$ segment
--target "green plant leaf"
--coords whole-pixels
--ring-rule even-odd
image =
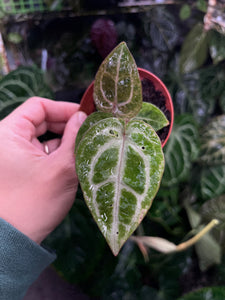
[[[217,64],[222,61],[225,60],[225,39],[224,35],[216,31],[212,31],[210,35],[210,40],[209,44],[210,54],[214,64]]]
[[[225,164],[225,115],[221,115],[221,116],[215,118],[206,126],[201,134],[200,159],[200,161],[208,165],[223,164]]]
[[[207,166],[203,168],[201,175],[200,183],[201,185],[201,192],[203,199],[211,199],[221,195],[221,194],[225,193],[225,187],[224,183],[225,173],[225,165],[220,165],[216,166],[210,166],[212,167]]]
[[[143,102],[142,105],[142,107],[138,114],[134,119],[141,120],[145,122],[153,127],[155,131],[157,131],[170,124],[169,123],[169,122],[164,114],[159,108],[152,104],[151,103]]]
[[[37,96],[50,98],[54,97],[49,87],[45,84],[43,75],[42,71],[37,68],[31,67],[20,67],[14,71],[10,72],[8,75],[4,76],[0,82],[0,106],[3,102],[15,100],[16,102],[20,97],[20,100],[24,99],[25,100],[30,97]]]
[[[220,287],[209,287],[203,288],[199,290],[189,293],[178,299],[179,300],[220,300],[225,299],[225,288],[222,286],[218,286]]]
[[[183,4],[181,8],[179,14],[181,20],[185,20],[189,18],[191,14],[191,9],[189,5],[187,4]]]
[[[0,80],[0,119],[5,117],[14,109],[21,104],[30,97],[37,96],[49,98],[53,98],[53,94],[50,88],[46,85],[44,81],[44,77],[42,71],[37,68],[31,67],[19,67],[19,68],[11,72]]]
[[[181,73],[188,73],[193,71],[203,65],[207,58],[208,54],[208,35],[206,31],[204,31],[204,29],[203,24],[199,23],[193,27],[193,28],[186,37],[182,46],[181,52],[180,55],[180,69]]]
[[[125,118],[132,118],[138,113],[142,105],[142,90],[138,70],[135,61],[125,43],[122,42],[110,53],[100,66],[95,78],[94,89],[94,99],[97,109],[101,111],[113,113],[114,116]]]
[[[91,127],[99,121],[107,118],[112,117],[112,114],[108,113],[98,112],[94,112],[86,118],[86,119],[83,123],[78,132],[76,139],[76,144],[75,149],[77,149],[80,142],[82,138]]]
[[[185,180],[189,173],[191,166],[191,162],[197,157],[198,153],[198,132],[195,123],[193,119],[190,115],[183,115],[175,119],[172,133],[169,139],[165,148],[165,159],[166,165],[162,183],[167,186],[170,186],[179,182]]]
[[[198,9],[204,13],[208,12],[207,11],[208,4],[206,0],[197,0],[196,2],[196,6]]]
[[[164,158],[161,146],[161,142],[152,127],[142,121],[136,120],[132,120],[126,124],[122,119],[112,118],[108,118],[100,121],[87,131],[85,135],[80,142],[77,150],[76,161],[76,169],[84,195],[87,204],[94,218],[107,241],[114,255],[118,254],[119,250],[141,221],[150,207],[159,187],[164,168]]]
[[[1,120],[7,116],[9,114],[16,108],[25,101],[23,100],[25,99],[20,100],[19,98],[16,100],[11,100],[10,102],[10,100],[3,103],[0,103],[0,120]]]
[[[198,260],[200,269],[203,271],[207,270],[209,267],[215,264],[219,264],[221,261],[221,250],[220,246],[216,240],[214,238],[210,232],[207,232],[195,245],[196,252],[198,256]],[[198,229],[198,232],[199,231],[205,227],[203,225],[199,226],[201,220],[201,216],[188,205],[186,203],[185,207],[189,220],[192,229]]]

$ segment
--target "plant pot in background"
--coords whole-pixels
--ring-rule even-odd
[[[159,107],[163,111],[170,123],[168,126],[164,128],[157,132],[161,140],[162,147],[164,147],[168,140],[172,130],[174,118],[174,110],[172,100],[170,94],[168,90],[164,84],[157,76],[150,72],[142,68],[138,68],[139,73],[142,84],[142,89],[143,101],[152,103]],[[81,100],[80,105],[80,110],[84,111],[88,115],[97,110],[96,109],[93,97],[94,86],[94,82],[92,82],[87,89],[84,94]]]

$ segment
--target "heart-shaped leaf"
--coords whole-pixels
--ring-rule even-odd
[[[80,141],[76,155],[76,168],[77,172],[86,202],[94,218],[107,241],[114,255],[117,255],[120,249],[124,243],[137,227],[149,209],[159,187],[164,168],[164,158],[159,138],[152,127],[142,121],[136,120],[132,120],[127,123],[121,119],[113,118],[109,118],[99,121],[88,130]]]
[[[157,131],[170,124],[169,123],[169,122],[164,114],[159,108],[152,104],[151,103],[143,102],[142,105],[142,107],[135,119],[141,120],[147,123],[153,127],[155,131]]]
[[[94,91],[94,99],[97,109],[101,111],[113,113],[115,116],[123,118],[132,118],[138,113],[142,105],[142,89],[138,71],[136,64],[125,42],[122,42],[110,53],[100,66],[95,78]]]

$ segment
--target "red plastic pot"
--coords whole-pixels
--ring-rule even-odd
[[[174,118],[174,112],[173,103],[170,94],[168,90],[164,84],[157,76],[150,72],[144,69],[140,68],[138,68],[138,69],[141,81],[145,78],[149,80],[154,84],[155,88],[155,90],[160,91],[165,98],[165,105],[166,109],[170,112],[170,122],[167,135],[165,139],[162,142],[162,147],[164,147],[168,140],[172,130]],[[80,110],[84,111],[87,115],[89,115],[95,111],[96,111],[96,109],[93,97],[94,86],[94,82],[92,82],[87,89],[84,94],[81,100],[80,105]]]

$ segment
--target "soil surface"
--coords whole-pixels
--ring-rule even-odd
[[[155,89],[153,82],[148,79],[144,78],[142,81],[142,91],[143,101],[151,103],[158,107],[165,115],[169,122],[171,121],[171,116],[170,111],[166,108],[165,103],[166,100],[164,96],[161,91]],[[170,125],[168,125],[157,132],[158,135],[162,143],[165,140],[168,134]]]

